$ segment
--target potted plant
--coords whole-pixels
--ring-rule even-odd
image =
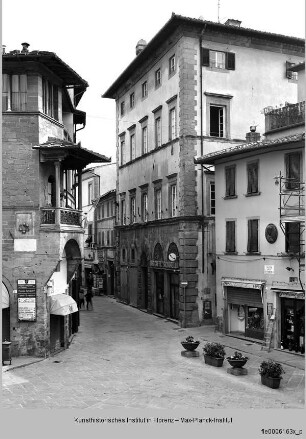
[[[226,358],[230,365],[234,368],[242,368],[246,363],[248,359],[248,357],[242,355],[242,353],[240,352],[235,351],[234,355],[230,356]]]
[[[261,376],[261,382],[262,384],[274,389],[279,388],[280,382],[282,378],[282,374],[285,373],[285,372],[281,364],[271,360],[265,361],[264,359],[260,365],[259,369],[259,373]]]
[[[185,350],[189,351],[193,351],[197,348],[200,343],[200,341],[196,340],[195,341],[193,336],[187,336],[185,340],[181,341],[181,343]]]
[[[205,364],[214,365],[212,366],[218,367],[222,367],[225,355],[226,355],[224,348],[224,345],[214,342],[207,342],[204,347],[203,349],[204,353],[204,358]]]

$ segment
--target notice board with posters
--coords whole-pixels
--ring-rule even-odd
[[[17,294],[18,316],[18,321],[36,321],[36,280],[32,279],[22,279],[17,281]]]

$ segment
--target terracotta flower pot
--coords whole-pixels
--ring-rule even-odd
[[[217,367],[222,367],[223,365],[224,358],[220,358],[212,357],[209,356],[204,354],[204,358],[205,364],[206,364]]]
[[[280,377],[276,378],[267,376],[265,375],[261,375],[261,383],[266,386],[271,387],[269,388],[275,389],[279,388],[281,379],[283,379]]]
[[[200,342],[181,342],[181,343],[185,350],[189,351],[193,351],[199,346]]]

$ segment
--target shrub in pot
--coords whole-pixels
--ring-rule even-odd
[[[248,360],[248,357],[242,355],[242,353],[235,351],[234,355],[230,356],[226,358],[230,365],[234,368],[240,368],[244,366]]]
[[[193,351],[197,348],[200,343],[200,341],[196,340],[195,341],[193,336],[187,336],[185,340],[181,341],[181,343],[185,350],[189,351]]]
[[[281,364],[272,360],[264,360],[260,365],[259,370],[258,368],[259,373],[261,376],[261,380],[262,384],[274,389],[279,388],[280,382],[282,378],[282,374],[286,373],[285,372]]]
[[[224,347],[225,346],[221,344],[216,342],[207,342],[204,347],[203,349],[204,353],[204,360],[206,364],[212,365],[218,367],[222,367],[225,355],[226,355]]]

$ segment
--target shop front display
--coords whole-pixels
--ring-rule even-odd
[[[299,352],[304,354],[305,350],[305,304],[304,300],[302,300],[291,298],[287,298],[281,297],[281,312],[282,316],[281,339],[282,347],[291,351]]]
[[[228,307],[228,315],[227,332],[249,338],[262,340],[264,337],[264,315],[261,291],[260,289],[245,288],[233,286],[227,286],[226,291]]]

